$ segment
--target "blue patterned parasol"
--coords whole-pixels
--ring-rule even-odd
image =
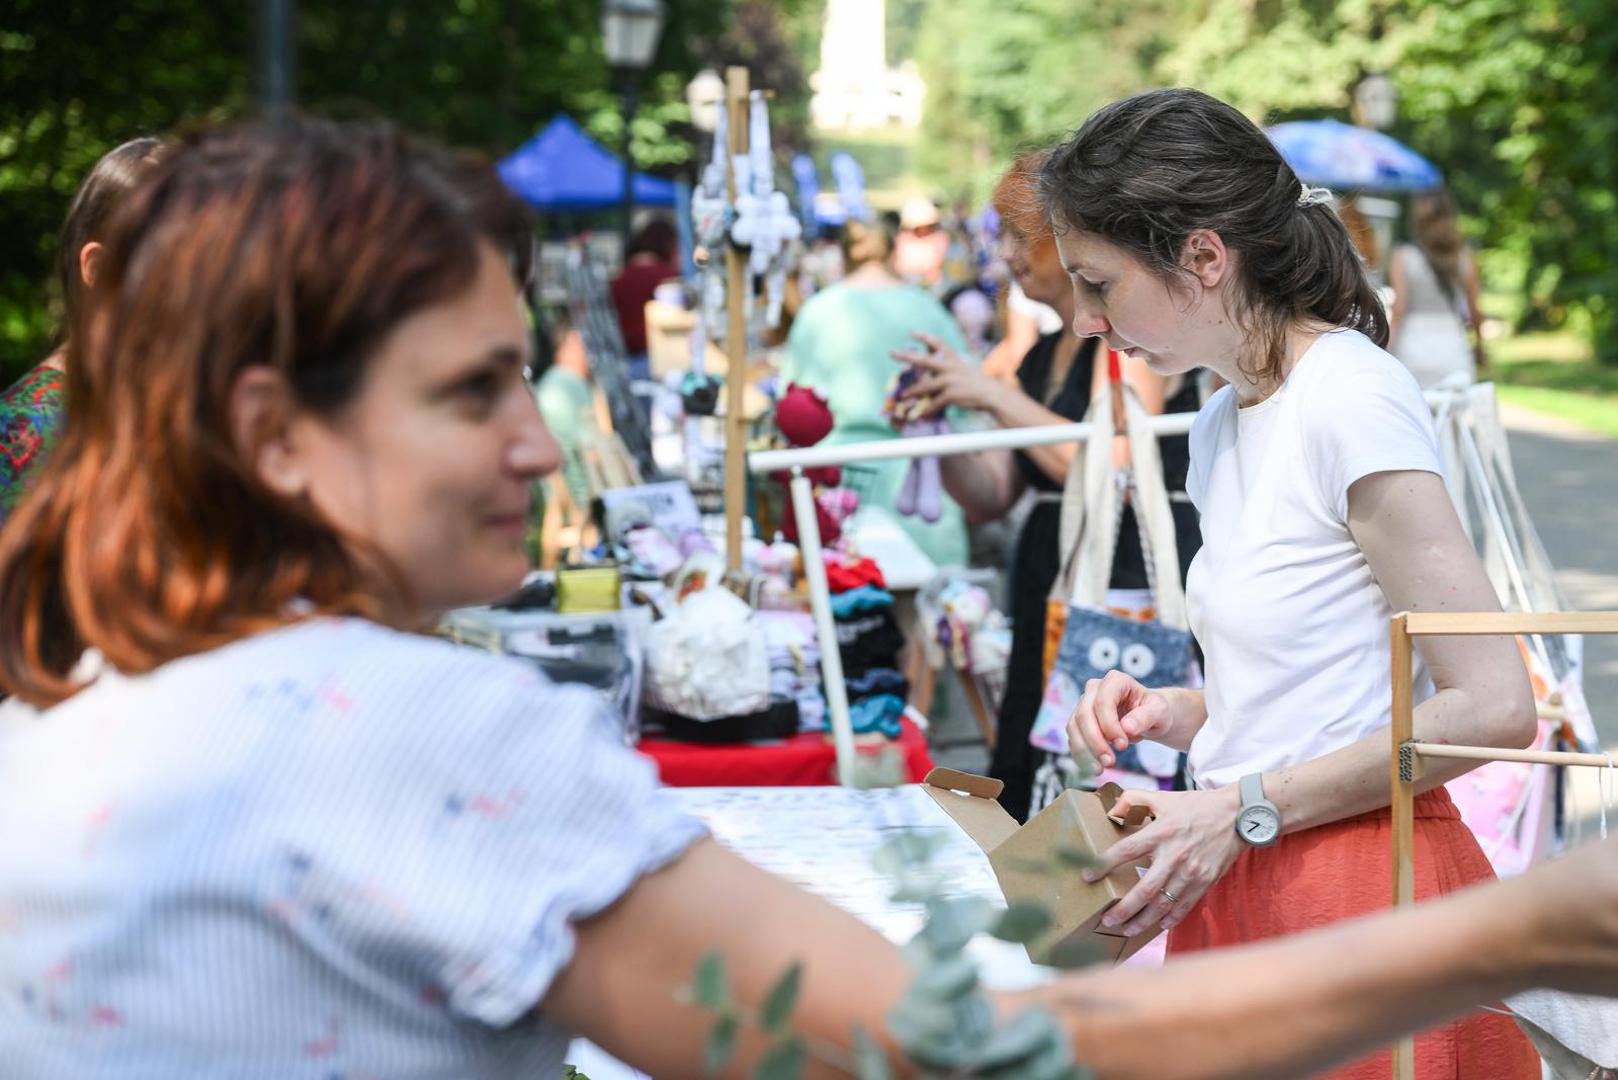
[[[1303,182],[1339,190],[1389,193],[1426,190],[1442,183],[1441,172],[1430,162],[1388,135],[1330,119],[1282,123],[1266,130],[1268,135]]]

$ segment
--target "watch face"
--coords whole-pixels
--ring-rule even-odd
[[[1270,844],[1278,837],[1280,829],[1279,817],[1270,807],[1262,805],[1250,805],[1242,809],[1238,818],[1238,832],[1246,842],[1258,846]]]

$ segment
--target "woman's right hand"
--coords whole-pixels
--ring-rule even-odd
[[[979,367],[964,360],[942,340],[932,335],[917,331],[911,334],[923,348],[891,350],[890,355],[894,360],[921,368],[924,375],[903,392],[903,397],[929,399],[937,406],[970,409],[993,413],[1009,389],[1008,385],[985,375]]]
[[[1135,742],[1146,739],[1161,739],[1169,733],[1173,719],[1173,711],[1164,693],[1144,687],[1131,676],[1115,669],[1106,673],[1101,679],[1090,679],[1067,729],[1071,753],[1083,746],[1104,768],[1113,765],[1118,752]]]

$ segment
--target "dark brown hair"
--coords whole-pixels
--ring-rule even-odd
[[[1411,202],[1411,218],[1413,239],[1427,259],[1446,294],[1454,294],[1463,284],[1461,257],[1466,244],[1458,226],[1453,202],[1446,188],[1438,188],[1414,196]]]
[[[82,181],[69,207],[58,241],[57,276],[63,304],[63,317],[57,332],[58,342],[64,340],[83,303],[84,286],[80,263],[81,251],[85,245],[103,238],[112,210],[123,201],[141,180],[152,173],[169,145],[165,140],[154,137],[139,137],[126,142],[103,155]]]
[[[181,144],[111,217],[96,288],[69,335],[69,409],[59,448],[0,536],[0,684],[33,704],[50,705],[76,690],[68,674],[84,649],[95,647],[118,669],[131,674],[298,617],[294,610],[403,618],[375,594],[376,556],[341,536],[307,501],[282,498],[263,485],[235,445],[229,426],[231,392],[241,372],[259,365],[279,371],[302,407],[330,415],[355,398],[371,357],[390,329],[411,313],[460,294],[474,280],[482,241],[513,249],[503,188],[484,179],[473,185],[469,161],[414,143],[387,126],[294,119],[201,132]]]
[[[671,222],[659,217],[650,219],[635,232],[626,253],[626,259],[637,254],[648,253],[667,263],[673,263],[679,254],[677,230]]]
[[[1382,347],[1388,338],[1387,318],[1344,226],[1327,202],[1302,199],[1304,187],[1265,134],[1236,109],[1194,89],[1163,89],[1138,94],[1099,109],[1075,134],[1051,152],[1041,172],[1041,198],[1057,226],[1092,233],[1128,251],[1167,282],[1184,273],[1181,261],[1189,234],[1202,228],[1216,232],[1239,259],[1234,315],[1257,347],[1255,377],[1273,378],[1284,360],[1287,330],[1300,318],[1361,331]]]
[[[893,256],[893,242],[889,231],[880,221],[866,222],[851,220],[845,224],[841,242],[845,273],[871,262],[887,263]]]

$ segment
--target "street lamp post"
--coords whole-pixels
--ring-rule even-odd
[[[1388,76],[1379,72],[1372,72],[1364,76],[1355,86],[1352,93],[1354,120],[1363,126],[1384,132],[1392,127],[1397,119],[1398,95],[1395,85]]]
[[[661,0],[601,0],[601,24],[606,58],[614,73],[622,98],[622,160],[623,164],[622,227],[624,254],[627,259],[634,204],[634,165],[631,142],[631,128],[637,107],[640,80],[655,53],[666,13]]]
[[[712,136],[717,127],[719,110],[724,107],[725,85],[723,78],[711,68],[704,68],[695,75],[686,87],[687,102],[693,127],[704,134]]]
[[[296,43],[296,0],[260,0],[258,7],[257,75],[260,104],[265,114],[272,119],[278,120],[286,115],[295,97]]]

